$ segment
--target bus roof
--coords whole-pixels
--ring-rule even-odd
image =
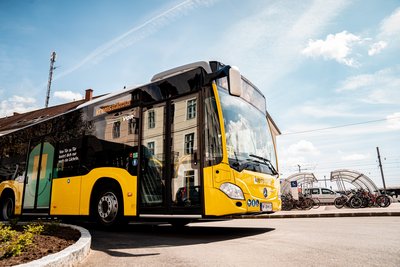
[[[157,74],[152,77],[151,82],[159,81],[160,80],[173,76],[177,75],[177,74],[185,72],[196,68],[201,67],[208,73],[212,72],[209,62],[203,61],[200,61],[196,62],[184,65],[174,68],[161,72]]]

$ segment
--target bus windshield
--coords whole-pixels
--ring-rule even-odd
[[[266,116],[258,109],[240,97],[231,96],[225,89],[219,87],[219,92],[223,115],[226,135],[227,149],[230,165],[238,171],[245,169],[276,175],[276,156],[271,133],[267,123]]]

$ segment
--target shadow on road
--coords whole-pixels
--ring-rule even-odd
[[[132,254],[119,251],[125,249],[146,248],[153,248],[171,246],[184,246],[189,245],[204,244],[258,235],[275,230],[274,228],[252,228],[236,227],[200,226],[195,224],[191,224],[185,227],[180,228],[176,228],[166,224],[157,225],[155,224],[130,224],[111,231],[102,229],[94,225],[85,225],[84,227],[88,229],[92,236],[92,242],[91,249],[104,252],[115,257],[136,257],[157,255],[157,253],[147,254]]]

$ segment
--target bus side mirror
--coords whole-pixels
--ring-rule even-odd
[[[242,92],[242,81],[240,72],[238,68],[233,66],[229,69],[229,76],[228,74],[229,84],[229,91],[231,95],[237,96],[241,96]]]
[[[205,85],[209,85],[213,82],[212,81],[226,77],[227,77],[227,81],[228,85],[223,85],[224,88],[229,87],[229,93],[232,95],[237,96],[241,96],[242,94],[242,81],[240,72],[238,68],[233,66],[226,66],[222,68],[215,72],[211,73],[205,75],[203,84]]]

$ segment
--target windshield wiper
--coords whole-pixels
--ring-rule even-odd
[[[233,152],[235,157],[235,162],[231,165],[234,165],[232,166],[236,168],[234,169],[239,168],[240,168],[240,163],[237,156],[237,155],[235,151]]]
[[[258,171],[256,169],[256,167],[260,165],[260,162],[262,165],[262,162],[255,161],[251,159],[244,159],[240,160],[236,158],[236,159],[229,158],[232,169],[233,167],[236,171],[240,172],[246,169],[254,171]]]
[[[249,156],[260,160],[264,161],[264,162],[272,172],[272,175],[278,175],[278,173],[274,167],[269,159],[259,156],[253,154],[249,154]]]
[[[243,170],[248,168],[250,164],[251,165],[254,165],[254,162],[250,161],[249,159],[243,160],[244,159],[239,160],[237,155],[235,151],[233,151],[234,157],[232,164],[231,162],[231,167],[232,167],[239,172],[241,172]]]

